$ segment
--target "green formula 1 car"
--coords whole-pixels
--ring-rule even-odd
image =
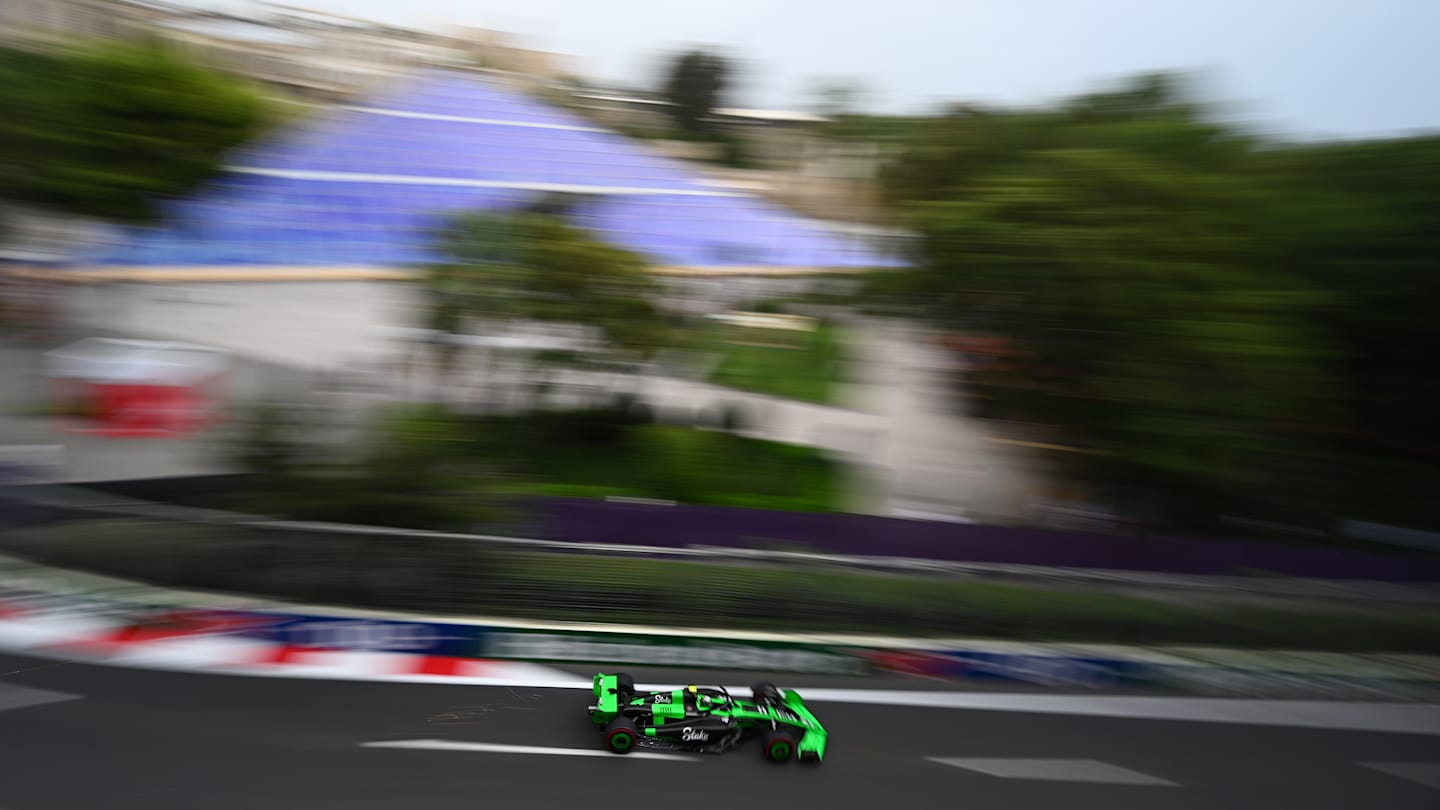
[[[731,750],[747,738],[758,737],[762,743],[762,753],[769,762],[782,763],[794,758],[803,763],[819,763],[825,755],[827,732],[809,711],[798,693],[790,689],[783,692],[770,683],[755,683],[750,700],[733,698],[724,687],[688,687],[659,691],[638,691],[631,676],[623,674],[597,674],[593,681],[594,704],[588,707],[592,721],[605,730],[605,746],[614,753],[625,754],[638,747],[720,752]]]

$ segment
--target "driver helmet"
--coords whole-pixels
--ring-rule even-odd
[[[708,711],[715,707],[718,702],[709,695],[704,693],[700,693],[696,686],[690,685],[687,690],[693,697],[697,709],[701,711]]]

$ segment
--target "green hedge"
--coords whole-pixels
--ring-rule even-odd
[[[543,412],[518,416],[472,418],[436,416],[421,427],[404,428],[418,435],[426,431],[436,451],[448,453],[460,460],[502,466],[513,475],[505,489],[514,494],[645,497],[696,504],[731,505],[797,511],[827,512],[844,509],[844,482],[841,468],[815,449],[741,437],[723,431],[671,425],[635,424],[617,412]],[[706,414],[705,421],[717,424],[721,414]]]
[[[837,327],[823,323],[815,331],[808,333],[728,326],[718,326],[702,331],[695,343],[700,350],[718,354],[720,359],[710,377],[710,383],[782,397],[825,404],[834,404],[837,394],[836,383],[844,381],[846,360]]]

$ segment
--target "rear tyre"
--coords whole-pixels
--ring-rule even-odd
[[[628,699],[636,693],[636,688],[634,680],[629,674],[623,673],[619,673],[615,676],[617,689],[620,695]]]
[[[605,745],[608,750],[617,754],[629,754],[634,748],[640,736],[634,723],[629,719],[624,717],[616,717],[606,727]]]
[[[780,764],[787,762],[794,756],[797,742],[794,736],[785,731],[771,730],[764,733],[762,752],[765,759],[771,763]]]

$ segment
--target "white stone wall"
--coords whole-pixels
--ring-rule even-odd
[[[386,353],[393,342],[381,333],[384,327],[412,326],[417,292],[408,283],[388,281],[325,281],[321,282],[157,283],[109,283],[72,285],[65,291],[64,322],[74,331],[92,336],[130,336],[192,342],[225,349],[256,360],[309,370],[331,370]]]

